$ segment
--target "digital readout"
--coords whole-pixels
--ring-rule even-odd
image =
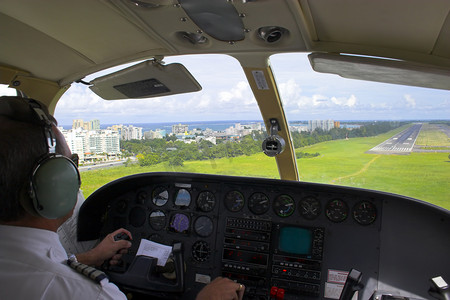
[[[268,255],[259,253],[243,251],[239,250],[231,249],[224,249],[223,255],[223,259],[226,260],[230,260],[239,262],[255,264],[262,265],[267,265],[268,263]]]

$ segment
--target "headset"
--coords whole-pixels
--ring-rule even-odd
[[[14,120],[27,123],[36,124],[42,127],[47,149],[47,153],[37,161],[30,175],[26,193],[29,197],[21,196],[19,201],[22,207],[28,212],[33,215],[43,217],[47,219],[56,219],[66,215],[76,206],[78,193],[81,183],[80,175],[76,164],[70,159],[64,156],[55,153],[56,143],[56,137],[52,130],[52,126],[56,125],[47,114],[42,103],[36,100],[27,98],[8,96],[0,97],[0,114]]]

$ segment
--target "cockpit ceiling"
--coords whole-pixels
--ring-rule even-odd
[[[30,72],[35,77],[57,82],[62,86],[96,71],[122,63],[160,55],[167,56],[183,54],[208,53],[225,53],[229,54],[246,53],[265,56],[277,52],[332,52],[379,56],[450,68],[450,0],[435,0],[431,5],[429,0],[267,0],[228,0],[229,5],[233,5],[244,26],[244,39],[235,41],[223,41],[214,39],[195,23],[176,0],[83,0],[71,1],[49,0],[44,1],[26,0],[1,0],[0,5],[0,27],[9,29],[0,33],[1,49],[0,65],[10,66]],[[278,27],[281,33],[280,38],[270,42],[261,38],[260,28]],[[183,2],[201,3],[193,0]],[[226,29],[225,21],[221,26]],[[208,0],[220,2],[224,0]]]
[[[442,1],[400,1],[382,0],[378,1],[360,0],[335,1],[331,0],[299,0],[305,12],[309,11],[312,17],[308,25],[313,40],[322,43],[334,43],[338,45],[347,45],[347,47],[354,47],[375,48],[381,52],[383,48],[398,51],[403,51],[440,56],[448,58],[450,51],[450,40],[448,35],[450,27],[450,2],[446,0]]]

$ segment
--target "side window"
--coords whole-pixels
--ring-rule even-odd
[[[17,95],[17,93],[16,89],[12,88],[9,88],[8,85],[4,84],[0,84],[0,96],[13,96]]]

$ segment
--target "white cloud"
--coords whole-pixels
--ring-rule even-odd
[[[340,106],[355,107],[357,103],[357,101],[356,96],[352,94],[349,98],[339,97],[331,97],[331,102],[335,104],[336,105]]]
[[[73,119],[81,118],[86,120],[93,119],[100,119],[101,123],[107,124],[111,123],[180,121],[187,120],[201,120],[208,116],[213,119],[225,119],[220,114],[228,114],[228,119],[247,118],[243,113],[250,113],[252,118],[260,118],[259,110],[250,88],[246,82],[240,80],[229,90],[216,91],[212,90],[186,94],[144,99],[135,99],[107,101],[100,98],[91,92],[87,87],[80,85],[73,86],[70,93],[63,96],[56,107],[56,118],[61,119],[60,124],[71,124]]]
[[[404,97],[406,102],[406,106],[409,108],[415,108],[416,106],[416,102],[415,100],[411,95],[408,94],[404,95]]]
[[[296,83],[297,82],[293,79],[291,78],[284,82],[280,82],[278,85],[279,91],[283,104],[285,107],[289,107],[296,104],[296,99],[299,99],[302,92],[300,85]]]
[[[227,103],[228,102],[244,101],[245,104],[249,104],[251,102],[256,101],[253,97],[251,90],[247,82],[241,81],[239,81],[236,85],[229,90],[227,91],[223,91],[219,92],[218,97],[219,102],[223,103],[223,102]]]
[[[119,122],[126,123],[180,121],[259,119],[260,113],[256,102],[240,66],[232,57],[215,55],[208,57],[186,57],[179,60],[172,58],[173,62],[182,62],[204,88],[201,92],[157,98],[117,101],[105,101],[92,94],[88,88],[79,84],[74,84],[56,107],[57,119],[65,119],[60,124],[71,124],[73,118],[98,119],[105,124]],[[446,91],[399,86],[345,79],[332,75],[313,72],[305,55],[291,55],[278,55],[277,59],[271,59],[283,106],[290,120],[307,120],[313,117],[332,118],[339,120],[352,119],[408,119],[425,117],[448,118],[450,107],[450,93]],[[206,70],[203,66],[210,66]]]

